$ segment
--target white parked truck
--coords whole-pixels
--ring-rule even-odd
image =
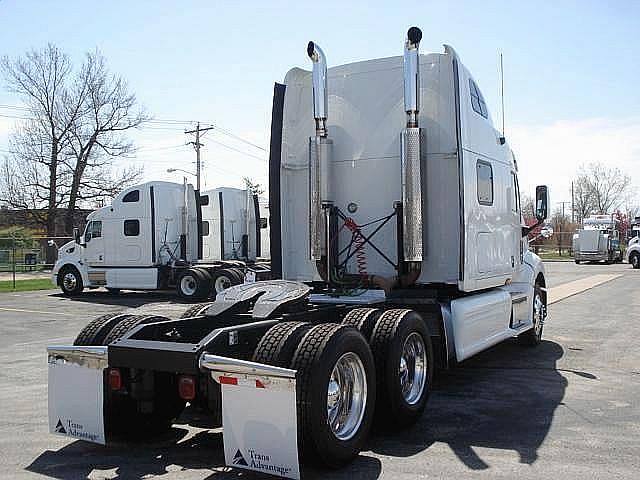
[[[630,226],[630,233],[626,251],[625,253],[626,261],[633,266],[634,269],[640,269],[640,217],[636,217]]]
[[[408,32],[403,56],[364,61],[327,69],[324,52],[312,41],[306,49],[314,70],[292,69],[274,90],[270,156],[270,213],[272,270],[282,279],[243,284],[223,291],[213,303],[194,307],[177,320],[116,314],[94,320],[77,337],[74,345],[49,347],[49,419],[51,431],[106,444],[113,433],[150,433],[167,428],[188,402],[209,411],[214,425],[222,425],[227,465],[298,479],[301,461],[315,459],[335,467],[351,460],[361,450],[375,421],[399,428],[413,423],[422,415],[433,387],[433,374],[513,336],[526,345],[539,345],[546,315],[547,291],[543,262],[527,248],[528,227],[523,226],[516,161],[506,141],[494,127],[478,85],[451,46],[442,53],[417,54],[422,32],[414,26]],[[546,218],[549,200],[546,186],[536,188],[536,213],[539,224]],[[83,385],[81,395],[70,385]]]
[[[189,299],[205,298],[210,294],[243,282],[247,265],[263,274],[269,270],[267,264],[261,261],[265,241],[268,246],[267,211],[257,197],[244,190],[229,188],[220,188],[204,192],[199,196],[191,185],[156,181],[130,187],[116,196],[110,205],[89,213],[83,235],[76,232],[75,239],[59,248],[57,261],[52,272],[52,280],[67,295],[77,295],[85,288],[105,287],[114,293],[122,289],[151,290],[175,288],[182,297]]]
[[[611,263],[622,261],[622,252],[620,246],[619,232],[617,226],[619,222],[613,215],[592,215],[583,220],[583,227],[576,232],[573,236],[573,247],[575,264],[578,264],[582,261],[591,261]]]

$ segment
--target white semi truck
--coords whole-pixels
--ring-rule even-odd
[[[415,423],[426,407],[436,369],[445,369],[513,336],[526,345],[539,345],[547,310],[547,284],[543,262],[527,248],[529,230],[522,221],[516,161],[506,141],[494,127],[478,85],[450,45],[441,53],[417,54],[422,32],[414,26],[408,32],[403,56],[363,61],[327,69],[325,54],[313,41],[306,48],[314,70],[292,69],[274,90],[270,156],[270,213],[272,270],[283,279],[243,284],[223,291],[212,304],[196,307],[180,319],[114,314],[91,321],[72,345],[48,347],[50,431],[105,444],[114,434],[151,434],[169,426],[188,403],[208,411],[214,425],[222,425],[227,465],[299,479],[301,461],[315,459],[335,467],[351,460],[361,450],[375,421],[399,428]],[[546,218],[549,200],[546,186],[536,188],[536,213],[539,224]]]
[[[636,217],[633,221],[630,226],[630,233],[626,251],[625,253],[626,261],[633,266],[634,269],[640,269],[640,217]]]
[[[247,264],[261,275],[268,271],[267,263],[260,260],[268,246],[267,210],[265,204],[245,190],[230,188],[219,188],[198,194],[191,185],[157,181],[129,187],[116,196],[111,205],[99,209],[89,214],[83,234],[75,233],[75,239],[59,248],[57,261],[52,272],[52,280],[67,295],[77,295],[85,288],[105,287],[113,293],[123,289],[151,290],[175,288],[182,297],[189,299],[201,299],[231,286],[243,283]]]
[[[617,226],[618,222],[613,215],[592,215],[583,220],[583,227],[574,234],[572,239],[575,263],[578,264],[583,261],[590,261],[612,263],[622,261],[622,252],[620,246],[619,232]]]

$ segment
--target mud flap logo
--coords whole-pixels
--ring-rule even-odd
[[[60,417],[55,428],[55,433],[65,434],[66,435],[67,433],[62,423]]]
[[[248,465],[244,457],[239,449],[238,449],[235,455],[234,456],[232,463],[235,465],[248,466]]]

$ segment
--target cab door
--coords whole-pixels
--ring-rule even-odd
[[[102,221],[98,220],[88,222],[85,231],[84,239],[86,247],[85,248],[85,260],[89,266],[102,266],[105,262],[105,249],[104,240],[102,236]]]

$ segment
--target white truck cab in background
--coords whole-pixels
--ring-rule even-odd
[[[582,261],[594,261],[598,262],[603,261],[607,263],[622,262],[622,255],[618,227],[619,221],[612,215],[592,215],[583,220],[583,226],[574,234],[572,239],[575,263],[578,264]]]
[[[245,262],[254,263],[260,259],[265,240],[268,246],[268,228],[263,228],[267,213],[262,211],[257,197],[242,189],[220,188],[204,192],[199,199],[192,185],[153,181],[127,188],[115,197],[111,205],[99,209],[89,214],[83,234],[76,233],[74,240],[60,247],[57,260],[52,273],[52,280],[66,294],[77,294],[84,288],[104,287],[113,292],[123,289],[153,290],[176,287],[181,296],[197,298],[206,296],[203,284],[214,282],[216,291],[243,282]]]
[[[631,221],[630,230],[631,230],[627,247],[625,254],[625,259],[628,263],[632,265],[634,269],[640,269],[640,217],[636,217],[632,223]]]

